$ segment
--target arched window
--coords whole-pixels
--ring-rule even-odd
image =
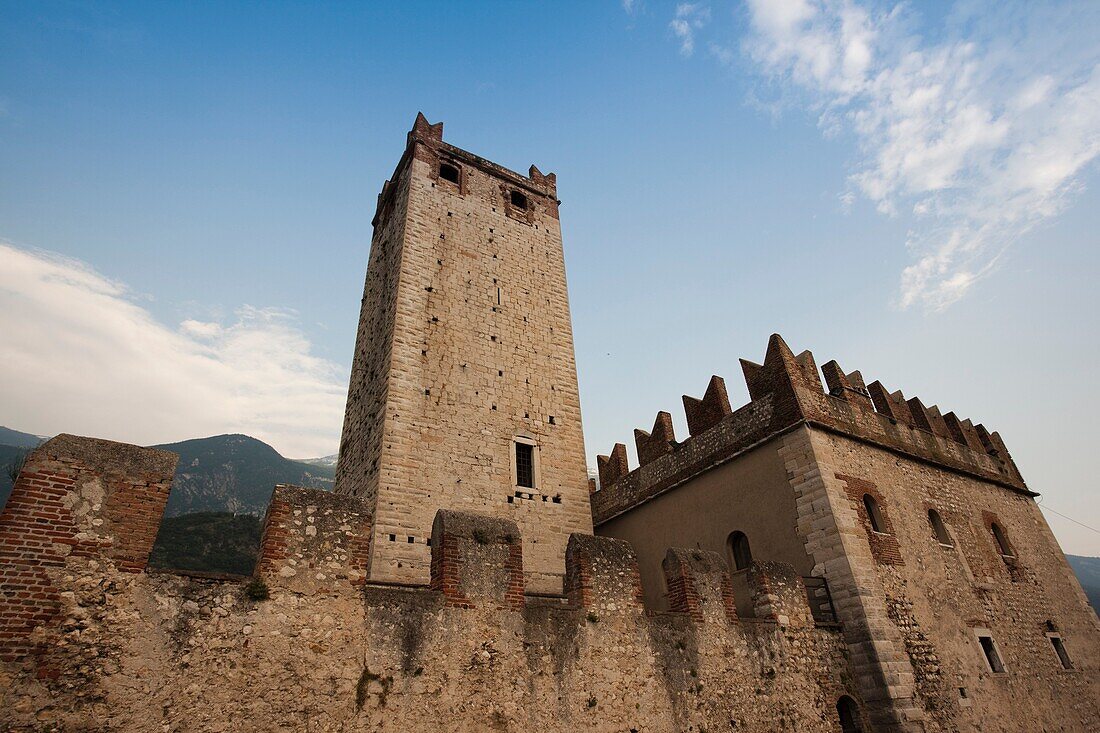
[[[1006,536],[1003,530],[998,523],[994,522],[989,526],[998,548],[999,554],[1005,557],[1012,557],[1015,555],[1011,550]]]
[[[460,173],[458,168],[448,163],[441,163],[439,169],[439,178],[458,184],[460,180]]]
[[[862,730],[859,723],[859,710],[857,705],[851,697],[847,696],[842,696],[838,701],[836,706],[839,719],[843,733],[861,733]]]
[[[524,194],[518,191],[512,191],[510,195],[510,200],[513,207],[523,210],[528,209],[528,199]]]
[[[877,501],[869,494],[863,495],[863,502],[873,531],[881,533],[885,532],[883,519]]]
[[[731,533],[728,539],[728,543],[729,551],[733,561],[733,567],[734,571],[743,570],[748,568],[752,561],[752,557],[749,542],[745,534],[739,531]]]
[[[935,509],[929,509],[928,514],[928,519],[933,531],[934,536],[941,545],[952,546],[953,544],[940,515]]]

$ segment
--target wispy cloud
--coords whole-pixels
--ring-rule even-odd
[[[693,54],[695,46],[695,35],[696,31],[703,28],[710,19],[710,8],[696,3],[682,3],[676,6],[675,16],[668,26],[680,42],[680,51],[682,55],[689,56]]]
[[[146,444],[228,432],[243,432],[265,440],[287,455],[302,457],[331,454],[338,443],[347,374],[340,366],[312,354],[309,338],[299,329],[293,311],[242,306],[227,323],[187,319],[175,329],[157,321],[122,284],[111,280],[79,261],[21,248],[0,240],[0,375],[0,400],[3,423],[35,432],[68,431]]]
[[[1090,2],[1049,5],[1038,3],[957,4],[931,41],[915,30],[917,18],[906,14],[906,6],[878,9],[849,0],[747,0],[751,30],[743,46],[752,62],[771,79],[815,111],[826,134],[853,131],[861,151],[850,185],[885,214],[912,217],[907,244],[916,260],[901,273],[899,305],[941,309],[958,300],[994,269],[1004,248],[1024,233],[1065,209],[1082,185],[1082,174],[1100,153],[1100,15],[1100,4]]]

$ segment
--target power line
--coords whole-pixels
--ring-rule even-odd
[[[1094,532],[1100,535],[1100,530],[1085,524],[1079,521],[1057,511],[1047,505],[1040,503],[1042,509],[1050,511],[1056,515]]]

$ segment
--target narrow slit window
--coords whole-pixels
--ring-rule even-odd
[[[1060,662],[1063,669],[1068,670],[1074,669],[1073,664],[1065,648],[1064,643],[1061,637],[1056,635],[1048,635],[1051,644]]]
[[[522,210],[527,210],[528,206],[528,200],[525,194],[518,191],[512,191],[510,195],[510,202],[513,207]]]
[[[1004,557],[1014,557],[1014,553],[1012,552],[1006,536],[999,524],[994,522],[989,526],[995,540],[1000,555]]]
[[[879,533],[885,533],[884,524],[878,503],[870,494],[863,495],[863,503],[865,507],[872,530]]]
[[[998,650],[994,641],[991,636],[980,635],[978,639],[987,662],[991,671],[995,673],[1005,673],[1005,668]]]
[[[531,488],[535,488],[534,465],[534,446],[526,443],[515,442],[516,473],[517,485],[522,487]]]
[[[928,514],[929,522],[933,530],[934,537],[941,545],[948,546],[952,546],[953,544],[940,515],[935,509],[929,509]]]
[[[449,181],[453,183],[458,184],[460,180],[460,173],[458,168],[447,163],[441,163],[439,169],[439,176],[441,179]]]

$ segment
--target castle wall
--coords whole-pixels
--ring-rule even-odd
[[[392,328],[374,328],[373,302],[365,300],[361,332],[377,333],[357,350],[336,490],[365,498],[375,520],[370,571],[373,580],[427,583],[431,551],[428,541],[437,509],[484,512],[515,520],[523,530],[528,588],[545,592],[561,592],[564,551],[570,533],[592,531],[578,392],[555,183],[532,167],[530,178],[519,175],[442,142],[442,125],[431,126],[419,117],[397,173],[381,195],[370,268],[367,291],[384,282],[393,301]],[[534,443],[536,487],[518,487],[513,463],[515,437]],[[441,162],[454,166],[460,175],[457,184],[438,175]],[[360,387],[371,374],[378,374],[384,386]],[[393,254],[375,256],[373,250],[385,240]],[[526,197],[526,209],[512,204],[513,191]],[[380,427],[372,432],[356,427],[374,420]],[[368,402],[354,399],[361,389],[373,396]]]
[[[66,576],[67,563],[77,559],[93,571],[108,561],[121,573],[139,573],[145,569],[166,503],[178,457],[170,452],[63,434],[49,440],[29,455],[0,514],[0,660],[11,661],[28,655],[48,653],[48,640],[36,633],[39,627],[55,625],[72,580]],[[48,664],[40,664],[41,674],[53,674]]]
[[[729,576],[719,555],[693,550],[669,551],[665,564],[670,584],[681,589],[673,612],[652,616],[641,605],[637,563],[627,542],[573,534],[567,553],[568,595],[558,598],[523,596],[523,542],[515,521],[442,511],[433,525],[432,586],[361,584],[354,577],[335,577],[327,568],[341,554],[354,555],[364,514],[358,501],[310,490],[280,487],[275,496],[284,506],[269,513],[257,577],[266,581],[269,597],[250,597],[244,579],[124,572],[120,562],[73,555],[64,560],[59,614],[36,633],[49,640],[47,653],[0,663],[0,728],[7,730],[171,731],[294,730],[467,731],[471,730],[626,731],[777,730],[837,732],[836,700],[855,693],[839,631],[814,626],[793,568],[763,564],[752,569],[759,620],[738,620],[728,593]]]
[[[850,529],[850,554],[864,563],[866,587],[881,599],[886,623],[894,628],[913,670],[916,698],[932,725],[944,730],[979,728],[989,731],[1018,731],[1025,712],[1028,730],[1091,730],[1100,718],[1100,708],[1095,687],[1100,666],[1100,625],[1033,499],[994,484],[897,455],[833,433],[814,430],[812,441],[822,479],[838,499],[833,509],[839,523]],[[1000,675],[989,671],[975,630],[986,629],[995,641],[1007,671]],[[886,535],[872,531],[861,499],[865,492],[875,496],[886,523]],[[1003,528],[1015,557],[1003,559],[988,525],[994,520]],[[1060,635],[1076,669],[1064,670],[1047,636],[1052,632]],[[930,508],[940,513],[951,540],[950,547],[936,539],[927,513]]]
[[[834,361],[819,370],[810,351],[796,355],[774,334],[763,364],[741,361],[752,402],[731,411],[722,379],[714,376],[703,399],[683,398],[691,436],[676,442],[667,413],[659,413],[652,431],[634,430],[641,465],[630,471],[623,444],[598,459],[602,488],[591,498],[597,529],[628,527],[631,536],[663,531],[663,516],[694,517],[698,530],[685,521],[677,544],[712,542],[709,518],[727,511],[719,494],[700,503],[698,487],[757,452],[774,450],[787,480],[773,490],[788,498],[768,500],[772,506],[794,504],[796,532],[810,561],[806,574],[826,580],[869,726],[882,731],[1029,730],[1092,730],[1098,715],[1095,691],[1100,627],[1006,447],[997,433],[874,383],[866,386],[860,372],[844,373]],[[1006,664],[1006,673],[992,671],[978,636],[991,636]],[[939,512],[955,540],[947,546],[934,537],[928,509]],[[1050,637],[1062,639],[1076,668],[1064,670]],[[1006,533],[1011,557],[999,555],[991,527],[995,523]],[[864,496],[878,504],[878,530],[873,529]],[[741,528],[750,537],[771,527],[764,523]],[[768,478],[745,473],[742,480],[766,482]],[[670,605],[681,589],[667,586]],[[733,593],[737,608],[751,608]],[[756,558],[769,559],[753,545]]]
[[[667,610],[668,601],[663,581],[662,562],[668,547],[693,547],[718,553],[732,571],[734,567],[727,543],[732,532],[741,531],[746,534],[754,558],[788,563],[802,575],[809,575],[814,563],[807,554],[803,540],[796,531],[798,515],[794,497],[788,486],[783,460],[778,454],[779,440],[772,440],[698,475],[677,487],[599,525],[596,531],[601,536],[615,537],[629,541],[637,553],[646,603],[649,608]]]

